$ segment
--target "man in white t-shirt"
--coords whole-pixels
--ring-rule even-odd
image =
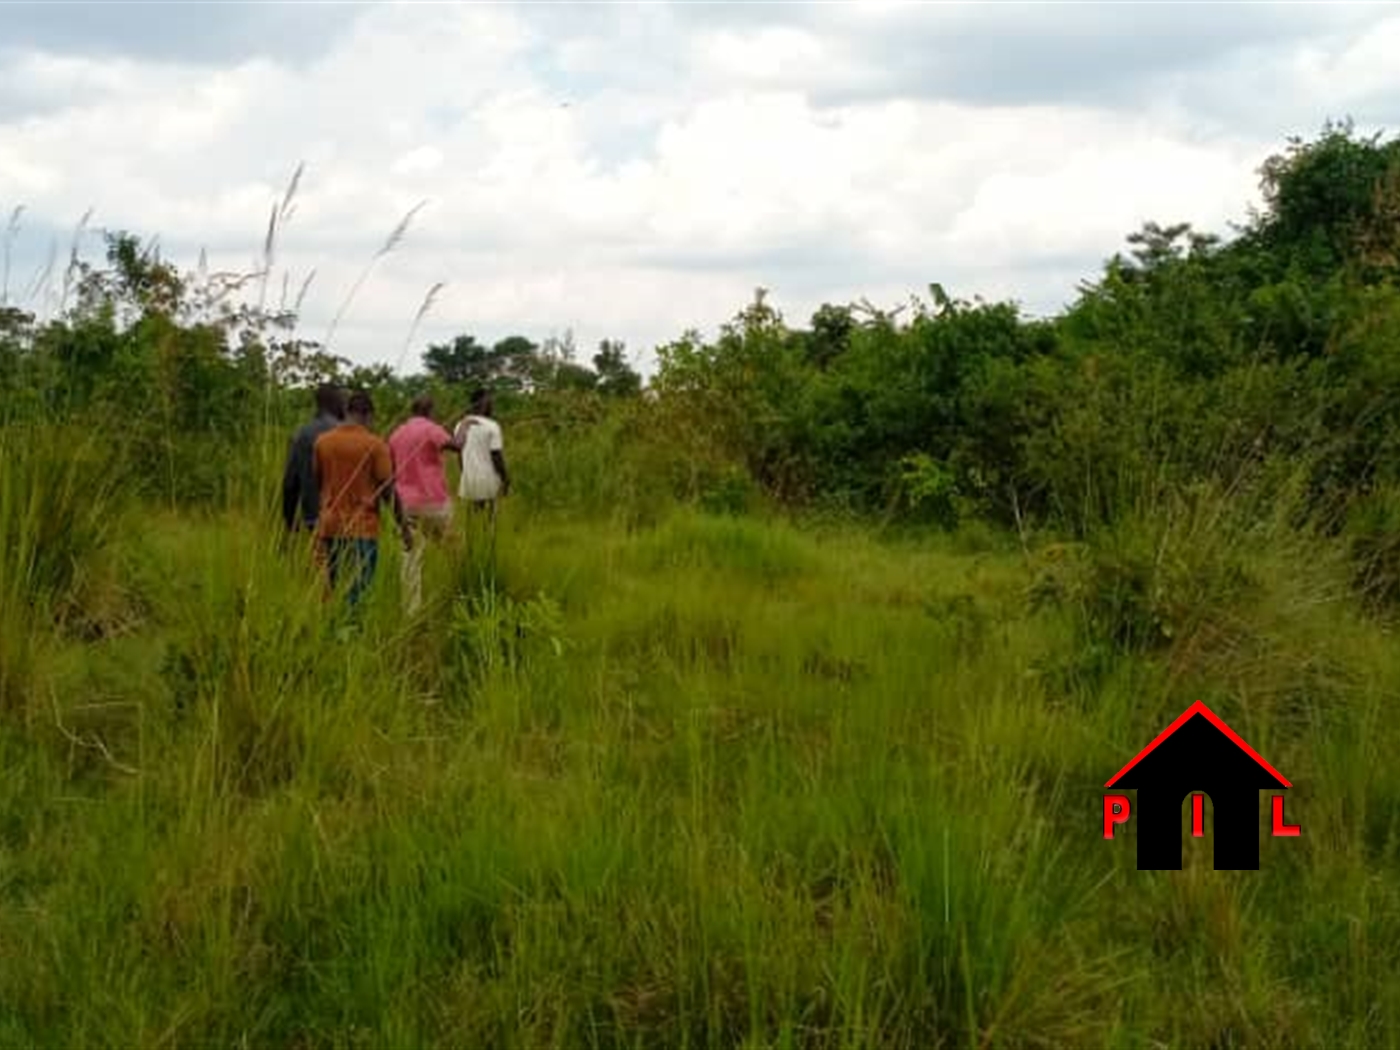
[[[473,393],[470,413],[461,420],[455,430],[455,438],[461,449],[461,476],[459,496],[479,509],[489,509],[494,519],[497,498],[508,494],[510,482],[504,457],[501,426],[492,418],[493,402],[487,390],[479,389]]]

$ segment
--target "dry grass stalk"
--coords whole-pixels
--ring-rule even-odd
[[[65,271],[58,311],[61,315],[66,310],[68,297],[72,287],[73,278],[79,267],[79,250],[82,237],[86,231],[93,213],[93,207],[89,206],[75,227],[70,249],[69,263]]]
[[[391,232],[385,242],[372,257],[351,288],[332,320],[323,343],[323,348],[329,352],[333,337],[347,311],[378,261],[396,249],[402,242],[413,218],[428,202],[421,201],[410,209]]]
[[[304,280],[301,286],[293,306],[293,312],[299,315],[302,307],[303,302],[317,271],[314,267],[308,274]]]
[[[434,305],[439,294],[445,286],[445,282],[437,282],[429,289],[412,321],[397,363],[396,370],[401,367],[421,322]]]
[[[51,239],[49,251],[45,265],[38,270],[35,277],[26,292],[26,300],[32,302],[38,297],[38,309],[41,314],[46,314],[47,308],[51,298],[52,275],[56,264],[57,246],[57,239]]]
[[[3,249],[3,283],[0,283],[0,306],[8,306],[8,286],[11,262],[11,247],[19,229],[19,220],[25,209],[25,205],[21,204],[14,207],[6,227]]]
[[[272,204],[264,240],[261,272],[263,276],[259,294],[258,310],[261,314],[265,306],[268,280],[274,267],[278,234],[290,220],[295,210],[295,200],[305,168],[305,161],[298,163],[280,201]],[[286,281],[284,276],[284,287],[281,306],[285,308],[286,290]]]

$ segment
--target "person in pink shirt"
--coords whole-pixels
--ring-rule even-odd
[[[433,418],[434,402],[430,396],[423,395],[414,400],[410,419],[393,431],[388,440],[394,467],[394,485],[410,530],[438,540],[447,534],[452,518],[452,505],[444,470],[443,451],[460,452],[460,444]],[[415,543],[404,556],[402,575],[407,610],[411,615],[421,607],[422,543]]]

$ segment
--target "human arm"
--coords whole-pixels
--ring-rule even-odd
[[[412,550],[412,533],[394,479],[394,462],[389,446],[383,443],[375,450],[374,465],[374,478],[379,485],[378,498],[389,502],[405,551]]]
[[[471,416],[464,416],[457,424],[454,428],[451,436],[451,440],[453,444],[459,452],[465,447],[467,434],[470,429],[476,422]]]
[[[411,551],[413,546],[413,538],[411,525],[404,509],[396,488],[390,485],[390,500],[393,514],[402,542],[405,551]]]
[[[505,495],[509,493],[510,481],[503,450],[503,440],[499,426],[496,426],[491,436],[490,449],[491,462],[501,482],[500,494]]]
[[[282,484],[282,515],[287,531],[292,531],[295,527],[297,511],[301,493],[301,484],[300,473],[297,468],[298,450],[298,440],[294,437],[288,449]]]
[[[491,459],[494,467],[501,481],[501,495],[507,495],[511,486],[503,451],[499,449],[492,449],[491,454]]]

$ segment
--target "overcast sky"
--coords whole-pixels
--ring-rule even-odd
[[[1321,4],[469,4],[72,4],[5,4],[0,49],[0,222],[24,204],[12,250],[11,301],[26,294],[53,251],[62,263],[78,219],[91,206],[92,225],[158,236],[166,256],[191,269],[205,247],[212,269],[255,269],[270,209],[300,161],[307,170],[278,253],[272,299],[316,270],[303,310],[303,336],[319,339],[359,274],[405,213],[425,199],[400,247],[377,263],[330,347],[355,361],[415,365],[424,344],[466,331],[488,341],[516,331],[538,339],[570,329],[588,357],[601,337],[622,338],[639,358],[692,326],[710,335],[762,286],[795,324],[824,301],[895,304],[939,281],[952,295],[1018,299],[1031,314],[1056,312],[1144,220],[1185,221],[1222,233],[1257,200],[1257,166],[1291,135],[1314,136],[1326,119],[1351,116],[1365,132],[1400,128],[1400,5]],[[407,331],[428,287],[447,283],[405,358]]]

